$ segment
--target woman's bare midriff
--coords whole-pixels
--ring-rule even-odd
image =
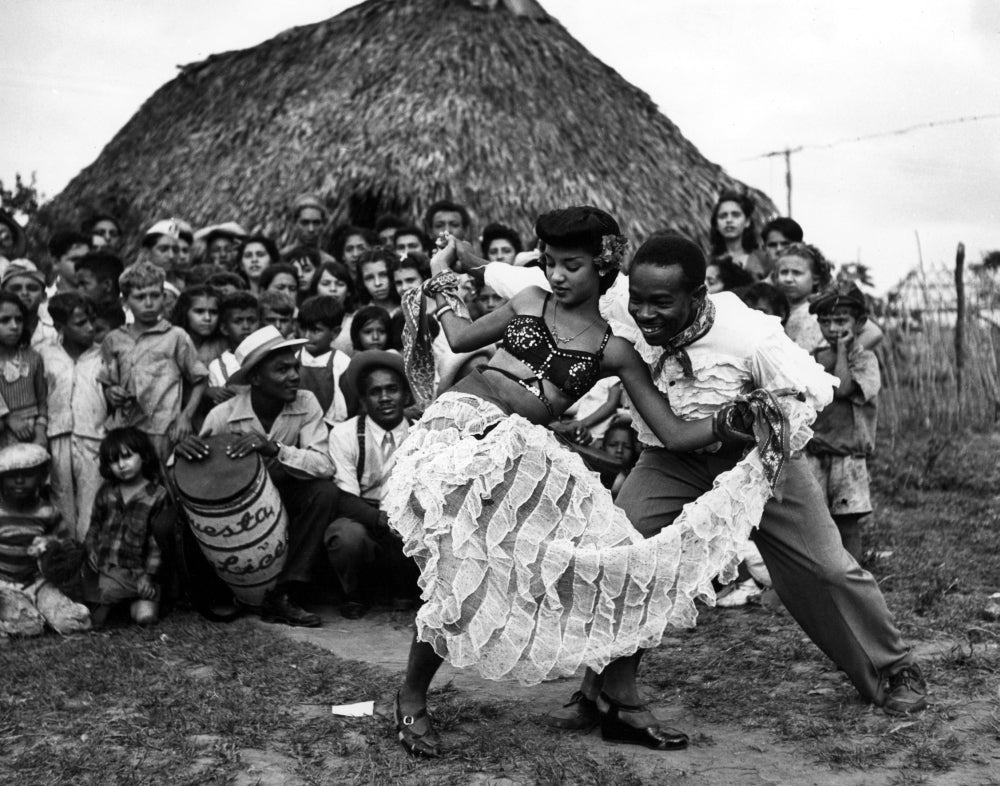
[[[507,403],[512,412],[516,412],[533,423],[544,425],[552,421],[553,416],[538,397],[513,380],[501,374],[485,372],[484,378],[494,390],[498,398]],[[535,376],[534,372],[525,364],[501,348],[497,351],[489,364],[490,367],[501,368],[521,379],[526,379]],[[554,384],[548,381],[542,381],[543,389],[557,417],[563,413],[573,402],[558,390]]]

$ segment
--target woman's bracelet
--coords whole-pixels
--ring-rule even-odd
[[[439,321],[443,314],[450,311],[454,313],[453,305],[449,304],[445,304],[435,310],[434,315]]]

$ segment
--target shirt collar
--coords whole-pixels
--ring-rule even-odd
[[[375,440],[380,446],[384,441],[387,431],[376,423],[371,417],[366,415],[366,428]],[[400,424],[391,430],[396,444],[400,443],[400,438],[408,435],[409,425],[404,417]]]
[[[233,398],[230,412],[227,418],[227,422],[232,423],[250,420],[255,421],[260,425],[259,420],[252,406],[250,388],[236,394]],[[301,390],[297,395],[295,400],[285,404],[275,420],[283,416],[305,414],[308,410],[302,399]]]

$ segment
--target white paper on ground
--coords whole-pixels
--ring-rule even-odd
[[[365,701],[356,703],[341,705],[335,705],[330,708],[333,715],[348,717],[360,717],[373,715],[374,711],[374,701]]]

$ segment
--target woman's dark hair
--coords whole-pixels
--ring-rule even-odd
[[[755,202],[747,195],[733,190],[725,190],[720,195],[714,207],[711,215],[710,236],[710,249],[712,256],[720,256],[727,253],[726,243],[717,226],[717,218],[722,205],[726,202],[733,202],[739,205],[747,220],[747,225],[742,234],[741,243],[743,250],[747,252],[753,251],[759,247],[759,242],[754,225]]]
[[[293,265],[288,263],[271,264],[262,274],[259,284],[260,291],[266,290],[277,276],[283,274],[291,276],[296,283],[297,288],[298,276],[297,271]]]
[[[7,303],[16,305],[22,317],[22,332],[18,342],[18,347],[27,347],[30,343],[32,331],[27,310],[24,305],[18,297],[12,293],[6,290],[0,290],[0,304]]]
[[[676,231],[666,230],[655,233],[636,251],[631,263],[631,269],[644,264],[662,267],[681,266],[687,291],[692,292],[705,284],[706,262],[704,253],[699,246]]]
[[[237,258],[242,270],[242,259],[243,253],[247,246],[255,243],[263,246],[269,257],[272,265],[281,262],[281,256],[278,248],[273,240],[263,235],[258,234],[247,237],[240,242],[237,252]]]
[[[371,297],[364,285],[363,278],[363,265],[375,262],[385,263],[386,271],[390,278],[390,284],[388,294],[388,299],[395,304],[400,302],[398,294],[391,282],[392,271],[398,257],[395,253],[379,247],[365,252],[356,260],[356,279],[360,301],[367,304],[371,302]]]
[[[211,286],[207,284],[184,288],[179,296],[171,314],[171,323],[182,328],[187,332],[189,330],[187,322],[187,314],[196,298],[200,297],[216,299],[217,307],[221,305],[221,294]]]
[[[409,252],[401,257],[394,258],[392,266],[390,269],[390,274],[394,274],[397,270],[404,269],[412,269],[417,271],[425,281],[431,278],[430,261],[427,255],[417,252]]]
[[[356,351],[360,351],[360,333],[366,324],[375,321],[380,322],[385,330],[387,342],[389,341],[391,328],[391,319],[389,314],[384,308],[377,306],[365,306],[356,312],[351,322],[350,331],[351,342]]]
[[[778,232],[787,240],[791,242],[802,242],[804,236],[802,227],[795,221],[788,217],[777,217],[766,224],[761,232],[761,238],[766,242],[769,234],[774,231]]]
[[[722,281],[723,291],[729,291],[752,284],[755,280],[754,276],[748,271],[734,263],[729,255],[724,256],[710,261],[707,266],[715,266],[718,271],[718,278]]]
[[[98,213],[91,216],[84,221],[81,226],[81,231],[87,235],[91,235],[94,229],[98,223],[105,221],[113,223],[121,236],[123,232],[122,225],[116,217],[107,213]]]
[[[141,461],[141,475],[149,481],[160,481],[160,463],[152,443],[146,434],[134,427],[125,427],[110,430],[101,442],[99,450],[99,470],[102,477],[112,483],[117,480],[111,471],[111,464],[118,460],[126,450],[139,456]]]
[[[354,225],[341,225],[334,230],[332,234],[329,248],[332,255],[338,261],[343,261],[343,257],[344,249],[348,239],[352,236],[356,235],[361,236],[372,249],[381,247],[381,242],[376,232],[372,230]]]
[[[602,254],[604,236],[617,236],[621,234],[619,224],[609,213],[593,206],[577,206],[550,211],[540,216],[536,222],[535,233],[542,243],[559,248],[580,248],[596,258]],[[599,291],[603,294],[612,286],[617,277],[618,271],[614,270],[600,277]]]
[[[205,283],[210,286],[217,288],[221,288],[227,286],[232,286],[241,291],[249,291],[249,284],[245,275],[241,275],[242,271],[238,272],[231,270],[221,270],[212,274]]]
[[[520,253],[523,249],[522,243],[520,237],[516,231],[510,227],[499,223],[490,223],[484,229],[482,234],[481,247],[482,254],[484,258],[488,258],[489,248],[494,240],[501,239],[505,239],[509,241],[514,249],[515,253]]]
[[[95,312],[95,305],[91,299],[75,291],[56,293],[48,301],[48,310],[53,322],[56,326],[65,326],[74,312],[78,307],[93,319]]]
[[[314,272],[307,293],[309,297],[317,295],[319,283],[325,273],[329,274],[346,285],[348,291],[343,304],[346,313],[351,313],[356,309],[357,293],[357,286],[347,266],[339,262],[326,262],[318,266]]]
[[[765,282],[758,282],[734,291],[746,305],[753,308],[755,304],[763,302],[768,305],[771,311],[778,316],[784,326],[790,314],[790,307],[786,296],[774,286]]]

